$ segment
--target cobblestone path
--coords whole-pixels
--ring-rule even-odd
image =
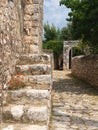
[[[52,105],[53,103],[52,109],[51,122],[50,129],[53,130],[98,130],[98,90],[95,89],[83,82],[73,77],[69,71],[54,71],[53,74],[53,78],[54,82],[52,96]]]

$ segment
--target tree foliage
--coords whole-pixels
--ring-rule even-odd
[[[62,33],[60,29],[55,27],[56,26],[52,25],[50,26],[48,23],[44,25],[44,38],[43,45],[43,49],[53,50],[54,58],[54,69],[59,69],[60,67],[60,61],[59,63],[60,59],[61,54],[62,56],[63,50],[63,37],[61,40],[61,34],[62,36],[61,32]],[[64,36],[64,31],[63,34]]]
[[[71,35],[71,24],[68,24],[67,27],[63,27],[62,29],[56,28],[55,25],[51,24],[53,25],[49,25],[47,22],[44,26],[44,36],[43,45],[43,49],[53,50],[54,56],[54,68],[57,69],[61,69],[63,56],[62,53],[63,55],[63,41],[66,40],[71,40],[72,36]]]
[[[59,40],[60,30],[61,29],[57,28],[52,24],[51,26],[47,23],[45,24],[44,25],[44,39],[45,37],[44,41],[46,42],[50,40],[55,40],[55,39]]]
[[[43,49],[46,49],[53,50],[54,55],[57,56],[58,56],[62,53],[63,49],[63,41],[55,40],[52,40],[48,41],[48,42],[43,44]]]
[[[65,40],[72,40],[72,25],[70,24],[68,24],[67,27],[63,27],[60,32],[60,39],[64,41]]]
[[[72,23],[72,30],[73,38],[76,39],[83,39],[83,41],[92,47],[95,48],[98,46],[98,37],[97,39],[98,35],[98,0],[61,0],[60,2],[61,6],[62,4],[66,6],[67,8],[71,8],[71,12],[69,14],[69,19],[66,20],[73,22]]]
[[[50,25],[47,23],[45,24],[44,25],[44,42],[46,42],[52,40],[64,40],[62,41],[67,40],[72,40],[72,36],[71,33],[72,29],[70,28],[72,28],[71,25],[72,24],[68,24],[67,26],[60,29],[55,27],[55,25],[54,24]]]
[[[63,60],[60,58],[63,52],[63,41],[55,40],[50,40],[46,43],[43,43],[43,49],[53,50],[54,58],[54,69],[58,69],[57,70],[61,68],[61,64],[60,60]]]
[[[44,36],[43,47],[44,49],[48,49],[53,50],[55,57],[57,54],[57,56],[61,54],[63,50],[63,41],[66,40],[70,40],[71,38],[71,27],[70,23],[67,27],[63,27],[62,29],[57,28],[52,24],[53,25],[49,25],[47,22],[44,26]]]

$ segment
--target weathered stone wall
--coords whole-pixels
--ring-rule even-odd
[[[43,49],[42,52],[51,56],[51,62],[50,60],[51,64],[52,70],[54,70],[54,59],[53,50],[51,50]]]
[[[26,53],[39,53],[41,50],[42,43],[42,39],[43,23],[43,0],[27,0],[25,1],[24,10],[24,41],[26,49],[25,50]]]
[[[0,76],[5,72],[7,76],[7,78],[10,78],[10,74],[11,76],[13,74],[16,62],[22,53],[38,53],[41,51],[42,41],[43,22],[43,0],[0,0]],[[2,70],[3,68],[4,65],[4,70]],[[1,80],[3,78],[1,77],[0,77]]]
[[[78,56],[73,58],[72,63],[72,72],[73,74],[81,79],[82,79],[89,83],[93,86],[97,87],[98,89],[98,55],[96,56]]]
[[[16,61],[21,53],[22,51],[22,43],[21,38],[22,40],[23,24],[23,18],[22,5],[22,1],[20,0],[13,0],[15,1],[9,0],[0,0],[0,80],[2,80],[2,75],[5,75],[5,82],[9,79],[11,74],[13,74],[15,66]],[[4,77],[3,78],[4,80]]]

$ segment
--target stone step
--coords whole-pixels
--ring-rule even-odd
[[[14,90],[14,86],[15,87],[19,88],[17,87],[22,88],[20,87],[35,89],[50,90],[51,90],[52,86],[51,88],[52,84],[52,78],[51,74],[47,74],[49,75],[18,75],[14,76],[14,77],[11,81],[10,83],[9,81],[9,88],[11,89],[12,86]]]
[[[48,105],[48,104],[51,99],[50,95],[51,97],[51,92],[47,90],[38,90],[29,88],[27,89],[13,90],[9,90],[7,94],[6,100],[7,104],[29,104],[38,105],[36,104],[43,105]]]
[[[23,81],[25,85],[25,86],[29,86],[33,88],[31,89],[45,89],[50,90],[52,85],[52,79],[51,75],[32,75],[34,76],[30,75],[26,75],[28,76],[24,76],[24,80]]]
[[[24,76],[25,80],[25,82],[28,82],[36,84],[36,83],[43,84],[51,84],[51,75],[37,75],[31,76],[33,75],[26,75],[28,76]]]
[[[23,55],[19,58],[21,59],[17,62],[17,65],[25,65],[30,64],[28,65],[33,64],[42,64],[40,63],[46,64],[50,64],[51,62],[51,56],[47,54],[25,54],[27,55]]]
[[[22,123],[35,124],[39,124],[46,125],[49,121],[49,117],[50,119],[49,114],[50,116],[49,110],[47,106],[38,106],[40,107],[36,106],[25,105],[27,104],[23,105],[10,105],[6,107],[4,107],[3,116],[3,122],[8,123]]]
[[[52,85],[48,84],[38,84],[40,83],[36,84],[32,84],[28,82],[27,84],[26,82],[27,87],[26,85],[27,89],[28,87],[33,89],[40,90],[38,89],[45,90],[51,91],[52,87]]]
[[[51,65],[47,64],[49,65],[45,64],[35,64],[31,65],[16,65],[16,72],[17,74],[28,75],[38,75],[47,74],[51,74]]]
[[[47,125],[35,125],[21,124],[8,124],[2,123],[1,126],[1,130],[49,130]]]

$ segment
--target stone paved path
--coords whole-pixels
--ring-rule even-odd
[[[53,105],[51,119],[51,126],[50,124],[51,130],[98,130],[98,90],[95,89],[83,82],[77,79],[72,77],[70,72],[68,71],[54,71],[53,74],[54,83],[53,88],[52,97]]]

